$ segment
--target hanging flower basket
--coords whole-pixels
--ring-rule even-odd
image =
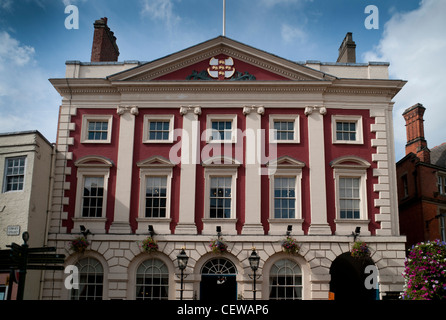
[[[152,237],[148,237],[140,243],[140,248],[145,252],[150,253],[158,251],[159,247],[156,240],[155,241]]]
[[[296,239],[289,237],[288,237],[282,241],[281,245],[284,252],[291,254],[295,254],[299,252],[300,248],[299,244],[297,243]]]
[[[89,245],[89,243],[85,237],[77,237],[77,238],[71,241],[70,244],[70,250],[71,250],[78,253],[83,253]]]
[[[360,241],[356,241],[353,245],[351,251],[351,256],[358,259],[362,259],[370,257],[370,255],[371,253],[369,248],[365,242]]]
[[[214,253],[222,253],[227,252],[228,245],[227,244],[223,239],[214,239],[209,245],[209,246]]]

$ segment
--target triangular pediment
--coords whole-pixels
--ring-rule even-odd
[[[152,167],[165,168],[169,168],[174,166],[176,165],[169,160],[163,157],[159,156],[153,156],[149,158],[141,161],[137,163],[138,168],[139,167]]]
[[[206,159],[202,161],[202,165],[205,167],[215,167],[213,166],[222,167],[226,167],[224,166],[231,167],[237,167],[241,165],[241,162],[234,158],[222,155],[217,155],[219,156],[214,156]]]
[[[287,156],[283,156],[279,158],[268,162],[268,167],[272,167],[289,168],[294,168],[299,169],[304,167],[305,163],[291,157]]]
[[[109,76],[108,79],[112,81],[192,81],[196,80],[223,81],[245,80],[250,81],[258,80],[281,81],[291,80],[298,81],[333,80],[335,77],[291,61],[221,36],[154,61],[148,62],[131,69]]]

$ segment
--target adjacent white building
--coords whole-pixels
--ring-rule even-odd
[[[5,246],[14,242],[20,245],[23,244],[22,233],[26,231],[31,235],[28,243],[30,247],[42,247],[47,241],[48,205],[51,195],[52,167],[54,151],[52,144],[38,131],[25,131],[21,132],[5,133],[0,134],[0,250],[9,249]],[[27,278],[24,299],[38,299],[40,295],[41,272],[29,270]],[[0,276],[0,290],[6,294],[6,283],[9,272],[3,272]]]

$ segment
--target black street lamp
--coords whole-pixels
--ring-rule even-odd
[[[249,258],[248,258],[250,266],[253,272],[253,300],[256,300],[256,272],[258,269],[259,265],[260,257],[255,250],[255,247],[253,247],[252,250],[252,252]]]
[[[180,296],[180,300],[183,300],[183,285],[184,275],[184,271],[187,266],[188,260],[189,258],[185,252],[185,248],[182,248],[181,252],[177,255],[178,266],[181,272],[180,278],[181,282]]]

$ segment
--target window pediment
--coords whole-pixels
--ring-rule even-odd
[[[102,156],[90,155],[89,156],[85,156],[75,161],[75,166],[78,167],[93,167],[102,168],[110,167],[114,166],[112,160]]]
[[[171,168],[175,166],[176,165],[169,160],[161,156],[153,156],[149,158],[138,162],[136,166],[144,168],[145,167],[149,168],[153,167],[160,168]]]
[[[279,158],[268,162],[267,166],[270,167],[274,167],[294,169],[300,169],[304,167],[305,167],[305,163],[303,162],[288,156],[283,156]]]
[[[333,168],[337,168],[362,169],[364,170],[370,167],[371,165],[369,162],[359,157],[351,155],[347,156],[345,156],[337,158],[330,162],[331,167]]]
[[[203,160],[202,165],[205,167],[236,167],[240,166],[241,162],[233,158],[227,156],[219,155],[221,156],[217,156],[211,157],[205,160]]]

